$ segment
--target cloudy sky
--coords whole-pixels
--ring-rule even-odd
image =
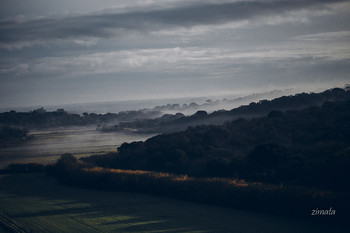
[[[200,96],[218,96],[241,94],[257,91],[301,87],[312,91],[322,88],[342,86],[350,81],[350,2],[339,0],[188,0],[98,0],[0,0],[0,107],[8,107],[139,99],[166,98]]]

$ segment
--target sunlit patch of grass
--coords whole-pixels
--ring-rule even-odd
[[[195,181],[201,181],[209,183],[215,183],[213,182],[240,187],[257,186],[261,186],[264,184],[257,182],[248,182],[243,179],[233,178],[232,179],[228,178],[212,177],[214,178],[200,178],[190,177],[186,174],[182,175],[176,175],[168,173],[142,170],[131,170],[117,169],[113,169],[98,167],[91,168],[83,168],[82,171],[89,173],[97,173],[125,175],[134,176],[144,176],[149,177],[155,179],[160,179],[165,178],[172,181],[176,182]],[[270,185],[274,188],[278,188],[280,186],[274,185]]]

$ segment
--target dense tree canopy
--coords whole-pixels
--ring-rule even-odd
[[[238,176],[242,178],[272,182],[282,182],[312,185],[338,189],[346,189],[348,182],[350,162],[350,101],[344,102],[326,102],[321,106],[308,108],[300,111],[272,112],[265,117],[249,119],[240,119],[220,126],[206,125],[188,128],[186,131],[159,135],[142,142],[125,143],[118,148],[118,153],[108,155],[100,157],[92,157],[85,160],[107,167],[130,169],[137,169],[161,171],[198,176],[221,176],[234,177]]]

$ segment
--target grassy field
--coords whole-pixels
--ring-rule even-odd
[[[334,227],[307,222],[300,220],[244,211],[201,204],[192,203],[161,197],[128,193],[88,190],[60,185],[52,178],[42,173],[36,174],[20,174],[0,175],[0,232],[23,232],[170,232],[267,232],[271,233],[276,232],[319,232],[344,232],[344,229],[334,229]]]
[[[119,132],[111,133],[98,131],[93,127],[74,127],[60,128],[49,130],[41,130],[37,131],[33,130],[29,135],[34,138],[27,141],[21,142],[10,143],[5,146],[0,146],[0,168],[3,168],[9,164],[18,162],[25,163],[30,163],[34,162],[46,164],[55,162],[59,158],[61,154],[68,153],[72,153],[78,157],[82,157],[107,153],[113,151],[124,142],[141,141],[145,140],[154,135],[155,134],[142,134]]]

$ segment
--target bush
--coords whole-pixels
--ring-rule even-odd
[[[349,195],[339,194],[322,190],[295,186],[276,185],[253,182],[247,182],[243,180],[223,178],[201,178],[189,177],[186,175],[177,175],[166,173],[136,170],[109,169],[98,167],[67,170],[57,176],[60,182],[71,185],[101,190],[134,192],[152,194],[165,196],[204,203],[214,204],[229,207],[245,209],[301,217],[310,217],[310,211],[316,207],[328,206],[332,202],[332,207],[342,214],[350,208]]]
[[[1,126],[0,129],[0,141],[4,141],[14,139],[21,139],[26,138],[29,132],[27,129],[14,127],[6,126]]]
[[[42,164],[36,163],[29,163],[23,164],[19,163],[15,163],[7,166],[5,169],[1,170],[1,173],[28,173],[43,172],[45,168],[46,167]]]

